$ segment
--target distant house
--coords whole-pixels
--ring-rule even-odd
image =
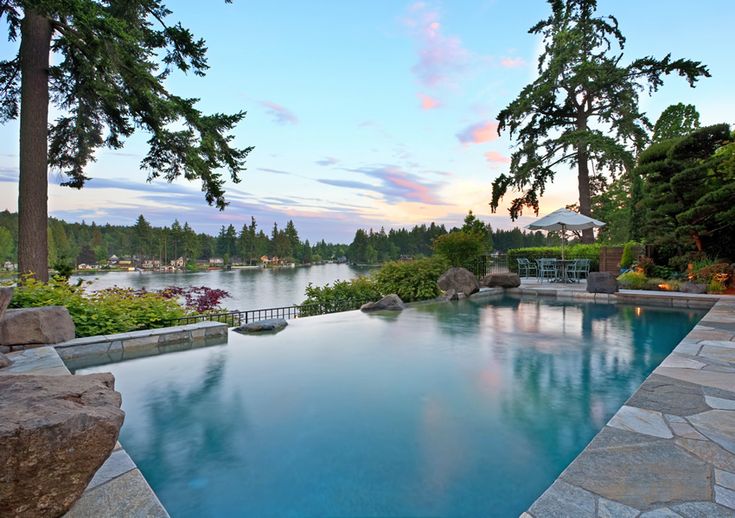
[[[186,265],[186,261],[184,257],[180,257],[178,258],[170,261],[170,265],[175,268],[184,268]]]
[[[336,258],[336,262],[340,264],[345,263],[347,263],[347,257],[343,256]]]
[[[161,264],[161,261],[157,259],[145,259],[142,263],[142,268],[150,270],[151,269],[155,269],[160,268]]]
[[[84,263],[80,263],[77,267],[77,269],[82,270],[92,270],[96,268],[96,265],[91,265]]]
[[[132,264],[132,260],[119,260],[117,263],[118,266],[124,268],[132,267],[133,263]]]
[[[217,257],[214,257],[209,259],[209,265],[212,266],[223,266],[225,261],[221,258]]]
[[[16,269],[16,265],[9,261],[5,261],[3,267],[4,270],[7,271],[15,271]]]
[[[113,255],[109,257],[108,262],[111,265],[117,265],[119,261],[119,260],[118,256],[117,256],[113,254]]]

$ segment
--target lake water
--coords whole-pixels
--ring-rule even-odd
[[[470,300],[417,305],[400,312],[365,314],[358,311],[292,320],[283,332],[262,336],[243,336],[231,331],[229,344],[116,363],[77,372],[113,371],[126,415],[119,439],[174,518],[235,516],[259,518],[400,516],[405,517],[516,517],[544,491],[649,374],[697,322],[705,310],[679,310],[506,298],[490,302]]]
[[[301,303],[305,298],[304,291],[309,282],[319,286],[339,280],[347,280],[370,273],[371,268],[353,266],[345,264],[326,264],[306,267],[269,269],[218,270],[190,273],[181,272],[173,273],[149,272],[109,272],[71,277],[71,282],[76,282],[79,278],[92,282],[90,289],[94,290],[108,288],[115,286],[139,289],[157,290],[170,286],[202,286],[227,290],[230,294],[230,298],[224,299],[222,305],[229,310],[242,310],[284,306]]]

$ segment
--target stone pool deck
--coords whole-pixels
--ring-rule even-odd
[[[135,517],[168,518],[168,514],[138,468],[118,442],[110,456],[96,473],[80,498],[65,516],[67,518],[121,517]],[[19,374],[28,374],[55,376],[71,374],[54,347],[47,346],[6,354],[13,362],[10,366],[0,370],[0,375]]]
[[[562,517],[625,517],[656,518],[735,517],[735,297],[725,297],[662,292],[652,293],[625,291],[608,297],[608,302],[627,302],[678,307],[712,307],[706,315],[617,412],[583,451],[521,517],[526,518]],[[559,290],[558,298],[572,297],[581,288],[563,289],[525,284],[517,291],[536,290],[538,295],[552,295],[548,290]]]

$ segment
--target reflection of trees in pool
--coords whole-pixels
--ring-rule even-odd
[[[537,452],[538,455],[571,460],[680,340],[694,324],[697,314],[678,313],[603,304],[582,304],[581,322],[582,336],[573,349],[563,348],[548,353],[535,347],[517,347],[512,350],[512,375],[515,379],[514,389],[504,391],[502,406],[505,415],[519,432],[527,435],[530,443],[545,445],[546,450]]]
[[[248,422],[241,402],[236,392],[230,397],[222,391],[226,360],[226,352],[211,355],[202,378],[199,382],[192,381],[187,387],[168,386],[164,389],[153,391],[148,397],[146,426],[141,430],[152,434],[146,437],[131,436],[130,440],[138,443],[136,460],[154,488],[160,478],[178,479],[177,488],[183,491],[175,497],[190,500],[192,510],[204,502],[196,496],[199,491],[206,490],[208,473],[216,473],[222,466],[241,462],[236,453],[237,434],[242,433]]]

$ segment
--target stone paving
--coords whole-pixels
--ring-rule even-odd
[[[68,518],[133,517],[168,518],[168,514],[132,460],[118,443],[110,456],[97,472],[80,498],[64,517]],[[13,362],[10,366],[0,370],[0,375],[27,374],[56,376],[71,374],[53,347],[45,346],[7,354]]]
[[[708,313],[651,375],[590,443],[521,518],[566,517],[625,517],[656,518],[735,517],[735,297],[707,297],[665,293],[673,307],[674,300],[710,304],[719,299]],[[637,292],[620,297],[638,301]]]

